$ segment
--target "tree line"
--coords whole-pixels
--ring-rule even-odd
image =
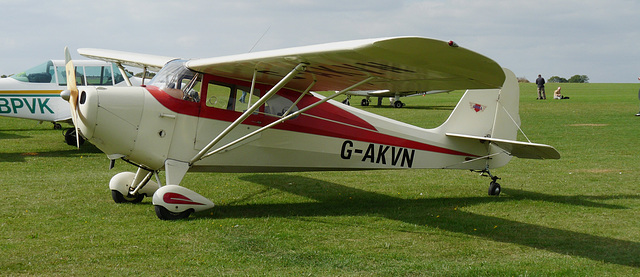
[[[588,83],[590,78],[586,75],[574,75],[568,79],[557,76],[553,76],[548,79],[547,81],[551,83]]]

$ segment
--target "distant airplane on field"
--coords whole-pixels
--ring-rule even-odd
[[[69,103],[60,97],[60,92],[66,88],[67,82],[64,60],[49,60],[44,63],[8,77],[0,79],[0,116],[30,119],[45,122],[52,122],[55,129],[61,129],[61,122],[72,123]],[[122,68],[113,63],[94,60],[79,60],[75,61],[76,82],[77,86],[98,86],[105,87],[135,85],[141,85],[141,78],[134,78]],[[76,145],[75,129],[68,129],[65,134],[66,142],[71,145]],[[130,80],[133,84],[127,84],[124,80]],[[127,78],[122,76],[126,74]]]
[[[402,108],[405,104],[400,101],[400,97],[422,96],[432,94],[449,92],[452,90],[435,90],[423,92],[409,91],[399,92],[395,92],[388,90],[370,90],[366,91],[353,91],[345,93],[348,97],[342,102],[345,104],[350,105],[350,100],[351,96],[363,96],[367,98],[361,100],[361,106],[369,106],[371,102],[370,99],[372,97],[378,97],[378,106],[382,106],[382,98],[389,97],[391,105],[397,108]]]

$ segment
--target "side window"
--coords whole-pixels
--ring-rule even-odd
[[[265,109],[265,114],[281,117],[287,112],[289,114],[294,112],[298,110],[297,106],[293,106],[293,101],[279,95],[275,95],[266,102]]]
[[[85,72],[86,80],[88,85],[113,85],[112,78],[111,66],[105,67],[107,66],[85,66]]]
[[[226,85],[211,81],[208,83],[207,92],[206,106],[211,107],[223,109],[228,109],[233,110],[234,102],[230,100],[231,96],[232,91],[236,92],[230,85]]]
[[[249,95],[250,89],[249,87],[238,86],[236,92],[235,97],[236,101],[235,102],[235,111],[242,112],[246,111],[249,107],[249,105],[258,101],[260,93],[259,89],[254,88],[254,92],[252,96]]]
[[[66,70],[65,66],[59,66],[57,67],[58,77],[58,84],[61,86],[66,86],[67,84],[66,74]],[[75,68],[76,72],[76,81],[77,85],[81,85],[81,86],[85,85],[84,72],[84,67],[79,66],[81,67],[76,66]]]
[[[118,68],[114,63],[112,63],[113,73],[114,85],[124,81],[125,80],[124,77]],[[130,73],[125,71],[125,72],[129,78],[134,77]]]

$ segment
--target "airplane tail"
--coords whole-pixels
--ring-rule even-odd
[[[528,142],[522,142],[516,140],[520,124],[519,109],[519,86],[515,74],[508,69],[504,68],[506,78],[501,89],[467,90],[447,120],[435,130],[458,142],[468,144],[469,139],[482,143],[486,150],[486,155],[481,156],[477,161],[486,161],[486,169],[500,167],[506,165],[513,156],[532,159],[557,159],[561,156],[552,146]],[[478,163],[474,161],[473,165],[461,166],[461,168],[477,167]]]

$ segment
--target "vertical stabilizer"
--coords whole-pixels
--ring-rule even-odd
[[[500,148],[486,141],[481,140],[478,138],[491,138],[512,141],[516,139],[518,130],[520,124],[519,111],[519,86],[515,74],[508,69],[504,68],[506,78],[502,87],[503,88],[475,90],[467,90],[448,119],[439,127],[434,130],[443,134],[456,134],[457,137],[464,136],[476,138],[476,140],[480,140],[486,147],[486,164],[487,168],[494,168],[502,166],[509,162],[511,155]]]

